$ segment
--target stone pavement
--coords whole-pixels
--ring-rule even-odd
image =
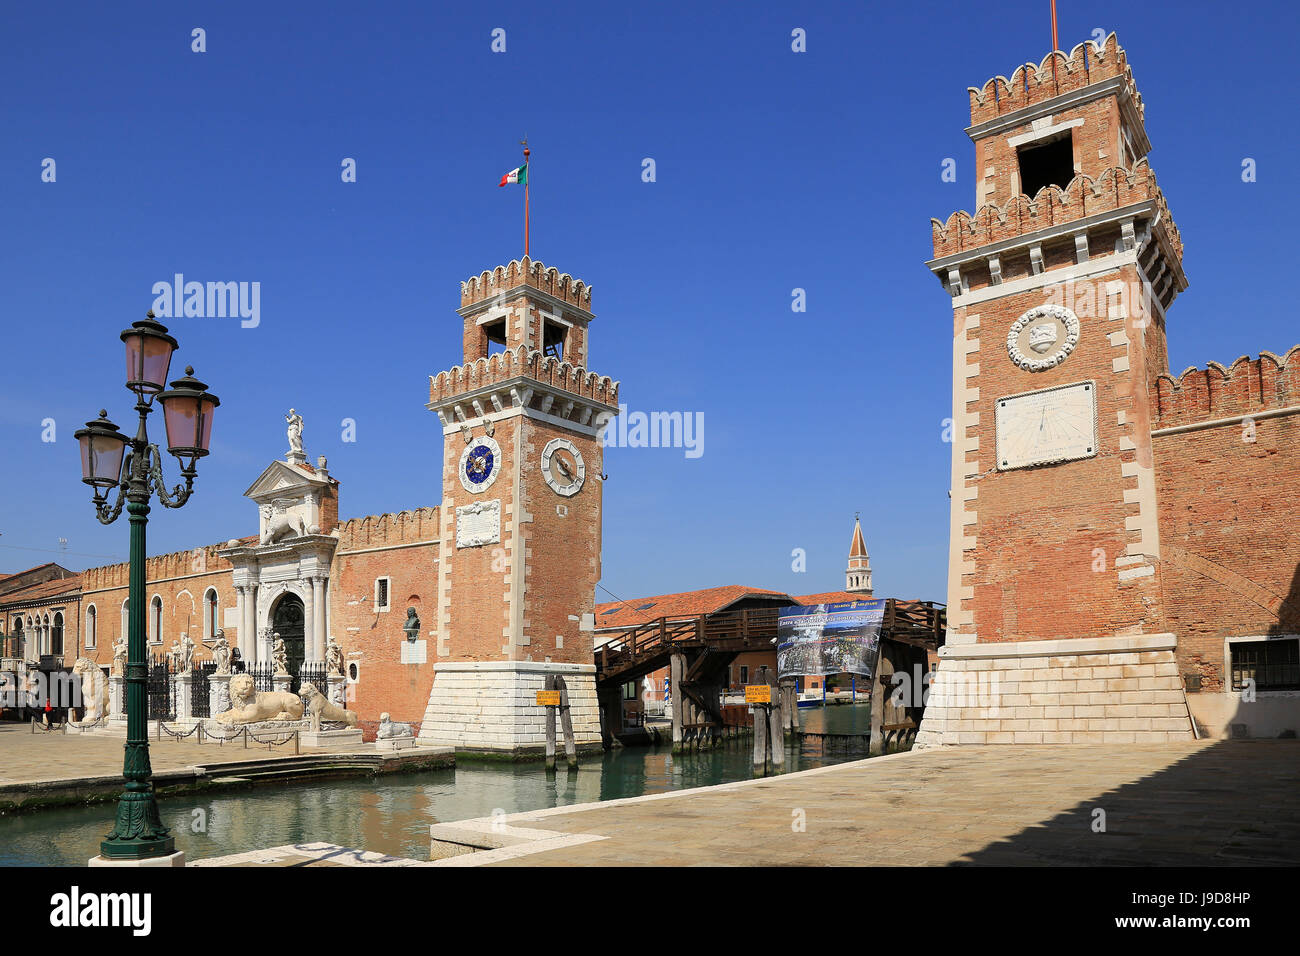
[[[905,753],[773,778],[647,797],[516,814],[499,821],[465,821],[433,828],[442,838],[494,847],[441,860],[430,865],[616,866],[757,865],[1294,865],[1300,862],[1300,741],[1190,741],[1150,745],[972,746]],[[1093,832],[1098,810],[1104,811],[1105,832]]]
[[[0,724],[0,786],[66,779],[121,775],[126,738],[99,734],[32,733],[28,724]],[[150,756],[154,772],[190,768],[196,766],[213,767],[225,762],[249,760],[294,754],[293,745],[271,747],[252,743],[245,749],[242,742],[198,744],[192,740],[173,740],[165,736],[161,741],[150,737]],[[302,754],[331,752],[302,746]]]
[[[239,740],[199,743],[195,738],[175,739],[164,734],[161,740],[151,737],[149,741],[155,788],[160,795],[271,782],[282,783],[309,777],[386,773],[409,769],[455,766],[454,750],[446,747],[419,747],[384,753],[369,745],[320,748],[300,746],[296,752],[293,742],[271,744]],[[125,738],[111,735],[32,731],[29,725],[0,723],[0,812],[113,798],[121,791]]]

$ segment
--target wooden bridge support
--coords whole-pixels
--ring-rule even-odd
[[[925,676],[928,669],[928,659],[925,649],[912,644],[882,639],[871,700],[870,754],[877,755],[906,748],[914,738],[924,712],[922,701]],[[895,673],[905,677],[899,690],[895,686]]]
[[[622,745],[617,736],[622,730],[623,710],[622,690],[618,687],[597,687],[598,708],[600,719],[603,749],[607,751]]]

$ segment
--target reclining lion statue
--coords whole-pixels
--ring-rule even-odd
[[[357,726],[358,718],[356,713],[342,708],[331,701],[310,682],[304,682],[299,689],[304,702],[312,731],[319,732],[323,722],[343,723],[349,729]]]
[[[232,707],[214,718],[220,723],[229,725],[253,723],[270,720],[300,720],[303,715],[303,702],[298,696],[287,692],[256,692],[252,676],[247,674],[236,674],[230,681],[229,689]]]

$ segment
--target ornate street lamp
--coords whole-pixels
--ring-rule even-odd
[[[90,485],[97,518],[103,524],[113,523],[126,505],[130,524],[130,546],[127,661],[125,671],[127,726],[124,765],[125,790],[119,799],[114,827],[101,844],[101,857],[108,862],[139,862],[175,854],[174,840],[161,821],[154,794],[147,738],[147,667],[145,625],[145,592],[146,526],[153,492],[166,508],[180,508],[190,498],[197,460],[209,453],[212,417],[219,400],[187,368],[185,377],[164,388],[171,357],[178,344],[151,312],[120,335],[126,346],[127,388],[135,393],[138,428],[134,438],[127,438],[101,409],[100,416],[75,433],[81,449],[83,482]],[[184,483],[168,491],[162,471],[162,458],[157,445],[149,443],[146,422],[156,396],[162,405],[170,453],[178,458]],[[107,498],[115,486],[119,492],[111,507]]]

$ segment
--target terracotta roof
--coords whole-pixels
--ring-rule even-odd
[[[67,593],[79,591],[81,584],[81,575],[77,574],[61,579],[56,579],[35,584],[0,596],[0,606],[22,605]]]
[[[661,618],[678,619],[713,613],[723,610],[741,600],[748,598],[771,598],[775,601],[790,601],[790,596],[782,592],[736,585],[726,585],[697,591],[683,592],[598,604],[595,610],[595,625],[597,630],[628,627]]]
[[[625,628],[663,618],[671,620],[693,617],[722,611],[745,599],[769,599],[773,606],[808,605],[834,603],[866,599],[864,595],[841,591],[798,596],[772,590],[735,585],[726,585],[702,590],[669,594],[598,604],[595,610],[595,626],[597,631]]]
[[[872,600],[866,594],[843,591],[833,591],[815,594],[798,596],[794,597],[795,603],[806,606],[861,600]]]

